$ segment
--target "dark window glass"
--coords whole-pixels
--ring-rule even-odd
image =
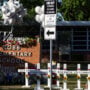
[[[86,35],[85,37],[73,37],[73,40],[86,40],[87,39]]]
[[[74,40],[73,45],[86,45],[87,43],[87,41],[75,41]]]
[[[90,46],[90,41],[88,43]]]
[[[73,32],[73,35],[87,35],[87,32]]]
[[[83,50],[86,50],[88,48],[85,46],[73,46],[73,49],[76,49],[81,50],[79,49]]]
[[[90,41],[90,34],[88,38]]]

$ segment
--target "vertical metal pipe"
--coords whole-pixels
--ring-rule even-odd
[[[50,80],[50,90],[52,90],[52,40],[50,38],[50,77],[51,75]]]

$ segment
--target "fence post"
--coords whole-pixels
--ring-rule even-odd
[[[56,86],[52,88],[62,90],[62,87],[60,87],[60,71],[59,73],[60,69],[60,63],[57,63],[56,74]]]
[[[90,64],[88,64],[88,75],[87,80],[86,89],[84,90],[90,90],[90,72],[89,74],[90,70]]]
[[[89,72],[88,75],[88,90],[90,90],[90,74]],[[90,64],[88,64],[88,71],[90,72]]]
[[[44,90],[44,89],[40,87],[40,80],[41,76],[40,71],[40,63],[38,63],[37,66],[37,76],[36,74],[37,78],[37,86],[33,89],[36,90]]]
[[[48,80],[47,81],[47,86],[43,87],[46,88],[50,88],[51,81],[50,83],[51,80],[50,79],[51,75],[50,74],[50,63],[48,63],[48,64],[47,68],[48,66],[47,71],[47,75],[46,73],[47,77]]]
[[[51,78],[50,72],[50,67],[51,69],[50,64],[49,62],[48,64],[48,86],[50,89],[50,76]]]
[[[57,87],[60,87],[60,76],[59,72],[60,68],[60,65],[61,64],[57,63],[57,73],[56,71],[57,77]]]
[[[81,88],[81,81],[80,80],[81,76],[80,72],[81,66],[80,64],[77,64],[77,88],[74,89],[77,90],[83,90],[83,88]]]
[[[69,90],[67,87],[67,73],[66,75],[67,68],[67,64],[64,64],[63,66],[64,74],[63,80],[64,78],[63,83],[63,89],[61,90]]]
[[[25,63],[25,86],[21,86],[24,88],[25,87],[26,88],[30,87],[29,83],[29,79],[28,68],[28,63]]]

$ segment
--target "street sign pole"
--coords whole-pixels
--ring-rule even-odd
[[[52,90],[52,46],[53,44],[51,38],[50,41],[50,82],[51,86],[50,84],[50,90]]]
[[[45,28],[44,32],[44,36],[45,40],[50,40],[50,90],[52,90],[52,55],[53,55],[52,51],[53,47],[52,48],[53,44],[53,40],[57,39],[56,38],[56,15],[57,9],[56,11],[57,4],[56,6],[57,0],[44,0],[45,10],[44,8],[45,19],[44,23],[45,25],[44,30]]]

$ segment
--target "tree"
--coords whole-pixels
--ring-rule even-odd
[[[42,5],[44,1],[42,0],[21,0],[21,3],[23,3],[23,5],[26,9],[27,7],[28,16],[27,14],[28,18],[33,19],[35,18],[35,13],[36,15],[35,10],[36,5],[37,6],[41,6]]]
[[[59,9],[59,10],[63,15],[66,21],[67,20],[90,20],[90,12],[89,14],[90,10],[90,0],[63,0],[62,5]]]
[[[62,7],[61,5],[59,9],[58,7],[58,11],[61,12],[64,17],[65,20],[90,20],[90,12],[89,14],[90,10],[90,0],[62,0]],[[20,1],[23,5],[26,9],[27,8],[28,15],[25,17],[25,20],[32,20],[33,21],[35,17],[35,13],[36,15],[35,11],[35,7],[38,6],[42,6],[40,5],[44,4],[44,0],[20,0]]]

